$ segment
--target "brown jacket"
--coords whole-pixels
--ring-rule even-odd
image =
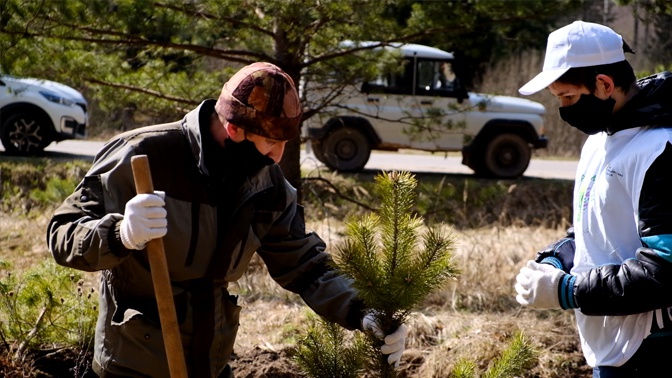
[[[324,242],[315,234],[305,232],[302,208],[296,201],[296,190],[286,181],[278,165],[268,166],[239,184],[232,185],[224,179],[215,179],[206,173],[201,145],[201,125],[207,125],[215,102],[208,99],[179,122],[142,128],[125,133],[109,141],[97,155],[91,168],[77,188],[56,211],[48,227],[48,244],[55,259],[59,264],[86,271],[101,271],[100,309],[95,338],[94,365],[99,374],[104,370],[119,375],[135,377],[165,377],[169,375],[147,259],[146,250],[132,251],[123,248],[118,233],[126,202],[135,195],[130,159],[133,155],[144,154],[148,156],[155,189],[165,191],[168,229],[164,242],[184,349],[191,377],[215,377],[228,363],[236,335],[240,308],[236,303],[237,297],[229,295],[226,284],[241,278],[255,251],[263,259],[272,277],[284,288],[299,294],[310,307],[319,314],[350,329],[359,328],[362,314],[361,302],[347,280],[333,271],[329,266]]]

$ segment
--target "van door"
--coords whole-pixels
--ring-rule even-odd
[[[411,58],[403,59],[403,66],[395,72],[383,75],[364,85],[363,90],[365,96],[358,99],[350,98],[347,107],[366,115],[382,142],[378,149],[390,149],[407,148],[431,151],[461,151],[463,144],[464,128],[466,115],[458,109],[463,109],[465,104],[458,104],[459,84],[454,74],[449,74],[450,62]],[[446,69],[446,75],[440,76],[438,70],[442,67]]]
[[[363,85],[362,91],[364,96],[357,100],[353,98],[347,101],[348,108],[352,109],[355,102],[361,102],[357,108],[362,112],[359,114],[365,115],[379,137],[382,143],[377,147],[383,150],[387,149],[410,148],[409,138],[405,130],[412,125],[411,120],[418,115],[413,112],[410,100],[413,96],[414,82],[414,72],[415,68],[411,60],[402,60],[401,66],[395,68],[392,72],[388,72]]]
[[[458,79],[452,69],[452,63],[448,61],[417,59],[416,82],[413,96],[407,99],[407,107],[413,110],[415,117],[413,124],[409,131],[409,139],[411,148],[425,150],[460,151],[463,145],[464,132],[466,125],[466,111],[469,105],[466,98],[462,103],[458,103],[458,97],[461,90]]]

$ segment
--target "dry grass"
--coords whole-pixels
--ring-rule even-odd
[[[411,371],[409,377],[447,377],[453,365],[461,358],[476,360],[479,368],[484,370],[505,347],[511,336],[521,330],[529,337],[540,352],[538,366],[529,373],[529,377],[577,377],[590,375],[578,347],[578,339],[571,312],[557,311],[530,311],[521,309],[514,299],[513,281],[519,269],[536,251],[563,234],[564,230],[534,227],[490,228],[452,232],[456,239],[455,260],[462,273],[458,279],[432,295],[413,313],[404,361]],[[240,294],[243,308],[236,350],[240,353],[256,348],[278,351],[291,346],[310,312],[296,295],[285,292],[272,281],[259,261],[255,259],[249,272],[230,289]],[[326,220],[310,226],[334,244],[340,242],[341,223]]]
[[[467,230],[454,233],[457,243],[455,258],[462,272],[458,280],[450,283],[445,292],[436,294],[429,300],[433,303],[442,304],[455,310],[484,311],[495,312],[508,310],[516,306],[513,296],[513,283],[520,267],[528,260],[534,256],[534,252],[540,249],[563,234],[563,230],[553,229],[514,226],[505,228],[494,227],[474,230]]]
[[[10,216],[9,214],[0,213],[0,260],[6,260],[11,261],[14,268],[20,271],[25,270],[37,261],[42,259],[48,257],[45,240],[46,230],[46,225],[49,218],[45,215],[39,215],[31,218]]]
[[[478,361],[478,369],[485,369],[505,346],[509,338],[521,329],[540,350],[539,364],[527,377],[577,377],[588,374],[578,347],[578,340],[571,313],[559,311],[523,311],[514,299],[513,281],[519,269],[536,251],[562,235],[570,215],[571,191],[567,183],[551,181],[483,182],[460,177],[446,179],[429,175],[418,177],[424,187],[421,200],[427,210],[426,218],[436,222],[450,218],[455,229],[449,230],[455,238],[455,262],[461,273],[459,277],[428,297],[412,315],[408,346],[403,362],[408,377],[444,377],[461,357]],[[243,308],[236,350],[239,354],[259,348],[274,351],[283,350],[293,345],[310,311],[297,295],[284,291],[269,277],[263,265],[255,258],[246,275],[229,288],[239,295]],[[0,209],[0,260],[12,262],[15,270],[22,271],[45,259],[51,259],[45,240],[47,224],[55,205],[28,201],[25,193],[16,192]],[[352,203],[327,196],[327,189],[313,186],[314,194],[322,200],[307,205],[306,213],[311,216],[306,228],[316,231],[331,249],[343,240],[343,214],[353,211]],[[348,179],[332,176],[339,189],[359,201],[375,204],[370,182],[374,178],[358,175]],[[9,170],[4,172],[7,181],[23,182],[30,176]],[[97,286],[98,273],[85,273],[86,286]],[[71,175],[66,173],[51,169],[57,177]]]
[[[52,258],[47,248],[46,239],[47,226],[52,214],[51,211],[47,211],[38,213],[33,213],[29,216],[14,214],[4,213],[0,210],[0,261],[6,261],[10,263],[14,271],[20,272],[25,271],[40,262]],[[92,287],[97,289],[98,285],[98,273],[82,272],[84,281],[84,287],[88,288]]]
[[[529,337],[540,351],[539,365],[529,373],[529,377],[576,377],[589,375],[578,348],[578,340],[571,313],[559,311],[524,311],[515,303],[512,285],[518,270],[537,250],[561,235],[564,230],[539,227],[512,226],[504,228],[494,227],[458,231],[451,230],[456,240],[454,257],[461,272],[459,279],[450,283],[443,289],[431,295],[413,315],[404,363],[409,369],[409,376],[421,378],[446,376],[455,362],[462,358],[476,360],[480,369],[485,369],[505,346],[509,338],[520,329]],[[230,288],[239,295],[243,308],[236,350],[240,354],[256,348],[279,351],[292,346],[310,311],[296,295],[283,290],[271,280],[262,264],[255,258],[248,273]],[[2,214],[0,221],[0,259],[11,261],[17,269],[23,270],[41,259],[50,258],[44,238],[49,213],[32,218]],[[318,232],[332,246],[342,241],[342,222],[331,219],[309,223],[309,228]],[[97,274],[87,274],[92,286]]]

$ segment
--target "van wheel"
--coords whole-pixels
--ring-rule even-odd
[[[36,154],[42,152],[51,142],[50,134],[48,125],[40,118],[24,113],[20,113],[11,116],[2,124],[2,128],[0,134],[0,139],[6,152],[10,154],[23,155],[27,155]]]
[[[370,143],[367,138],[361,131],[348,127],[340,128],[329,133],[322,141],[324,163],[329,169],[345,172],[356,172],[361,170],[369,160],[371,149]]]
[[[323,163],[325,163],[324,152],[324,148],[322,142],[319,140],[315,139],[308,142],[311,144],[311,149],[314,155],[317,160]]]
[[[482,162],[478,165],[484,170],[481,172],[476,172],[484,175],[499,178],[515,178],[519,177],[524,173],[528,166],[531,158],[531,147],[523,138],[516,134],[507,133],[498,135],[491,139],[485,147]]]

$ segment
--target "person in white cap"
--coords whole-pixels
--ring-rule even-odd
[[[49,223],[47,237],[51,253],[58,264],[86,271],[101,271],[100,305],[94,343],[93,370],[101,377],[170,377],[145,246],[153,238],[163,237],[183,347],[190,377],[233,377],[229,363],[238,329],[240,308],[235,297],[227,291],[228,283],[237,281],[245,272],[254,253],[260,256],[274,280],[284,288],[298,294],[318,314],[349,329],[379,330],[371,312],[366,309],[348,280],[333,269],[324,241],[316,234],[305,230],[303,210],[297,203],[296,191],[285,179],[279,166],[286,142],[298,135],[302,112],[299,97],[292,79],[278,67],[269,63],[255,63],[242,68],[225,83],[218,99],[207,99],[178,122],[139,128],[114,137],[99,152],[82,182],[57,210]],[[136,195],[130,162],[132,157],[141,154],[148,156],[154,186],[162,192]],[[398,365],[405,346],[406,328],[403,324],[397,331],[385,337],[381,350],[392,364]]]
[[[623,53],[632,52],[620,35],[604,25],[577,21],[549,34],[543,71],[518,90],[526,96],[546,88],[558,99],[560,117],[570,125],[590,135],[584,145],[576,172],[572,226],[567,236],[539,253],[520,270],[515,282],[516,298],[521,305],[541,309],[574,309],[583,353],[595,377],[667,377],[672,349],[672,242],[672,124],[672,73],[664,72],[638,80]]]

